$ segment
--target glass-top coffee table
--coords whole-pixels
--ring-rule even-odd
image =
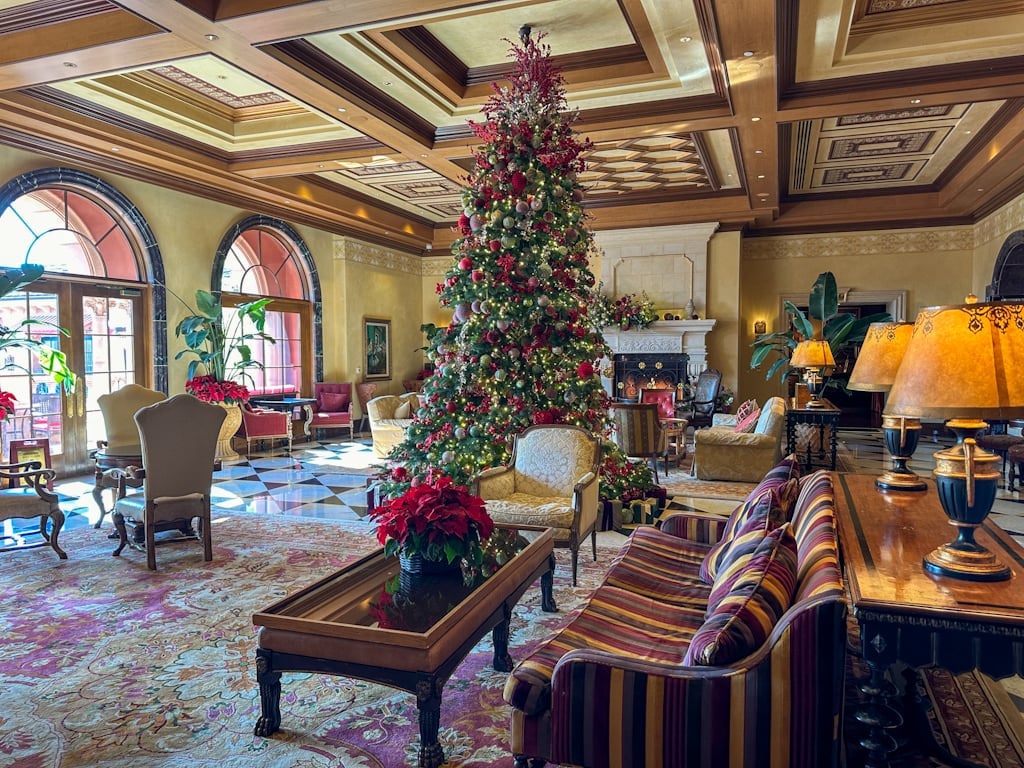
[[[444,762],[443,750],[438,742],[441,696],[445,682],[484,634],[492,630],[494,650],[493,668],[510,672],[513,662],[508,652],[509,620],[516,602],[540,576],[543,610],[556,611],[552,595],[553,535],[549,529],[529,531],[530,541],[515,527],[497,526],[485,549],[485,572],[471,575],[417,576],[401,573],[397,557],[385,557],[381,549],[252,616],[259,629],[256,657],[262,712],[254,730],[256,736],[269,736],[280,728],[281,671],[330,673],[380,683],[416,694],[419,714],[420,743],[419,764],[424,768],[436,768]]]

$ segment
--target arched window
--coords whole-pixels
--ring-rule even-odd
[[[240,222],[228,232],[222,240],[214,263],[212,290],[220,291],[226,312],[233,306],[262,296],[276,299],[268,308],[265,332],[276,340],[275,344],[261,343],[252,346],[253,357],[263,363],[263,370],[250,369],[246,385],[258,392],[293,391],[306,394],[312,392],[312,381],[322,379],[322,344],[319,314],[314,311],[320,294],[317,272],[310,252],[299,234],[283,221],[262,216],[251,216]]]
[[[36,338],[64,350],[70,366],[81,379],[71,394],[60,392],[28,354],[18,350],[0,364],[0,389],[15,393],[17,410],[2,432],[4,454],[12,439],[47,439],[57,468],[69,473],[90,467],[88,453],[105,434],[96,398],[132,382],[166,391],[166,344],[162,261],[152,232],[134,204],[100,178],[69,168],[47,168],[23,174],[0,187],[0,237],[3,243],[0,266],[18,266],[27,262],[44,265],[45,276],[27,289],[0,300],[0,321],[9,327],[28,317],[53,324],[31,326]],[[66,328],[70,335],[61,335],[54,326]]]

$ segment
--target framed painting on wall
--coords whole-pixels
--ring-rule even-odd
[[[370,318],[364,318],[364,380],[386,380],[391,378],[391,355],[390,320]]]

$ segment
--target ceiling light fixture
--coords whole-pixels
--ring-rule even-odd
[[[918,104],[922,103],[920,98],[915,98],[910,100],[911,105],[912,104]]]
[[[207,40],[212,42],[215,41],[219,40],[219,36],[211,33],[212,34],[206,34],[205,37]]]
[[[760,117],[756,116],[750,118],[752,122],[758,122],[762,119]]]
[[[763,150],[761,149],[755,149],[754,152],[759,155],[762,154],[763,154]]]
[[[765,175],[764,174],[760,174],[756,176],[758,177],[756,178],[760,179],[764,179],[765,177]]]
[[[73,62],[67,61],[62,63],[65,68],[77,68],[77,64]]]
[[[687,35],[688,36],[684,36],[680,37],[680,42],[685,43],[691,42],[693,38],[692,37]]]
[[[743,57],[750,57],[754,56],[754,51],[750,50],[746,50],[742,52]]]
[[[340,113],[344,113],[347,111],[346,108],[342,107],[338,107],[337,110]]]

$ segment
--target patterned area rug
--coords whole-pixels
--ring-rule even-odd
[[[61,537],[70,559],[60,562],[48,548],[6,553],[0,560],[0,577],[5,597],[0,622],[0,686],[5,692],[0,716],[0,764],[20,768],[111,766],[127,768],[233,766],[398,768],[417,764],[418,732],[415,697],[386,687],[333,676],[285,673],[282,679],[282,730],[269,740],[252,735],[260,704],[255,679],[253,613],[376,547],[368,525],[240,514],[214,519],[214,561],[204,564],[198,542],[167,543],[157,547],[158,572],[148,572],[142,552],[128,551],[115,560],[105,530],[77,529]],[[500,693],[508,675],[491,670],[489,634],[447,683],[442,704],[441,739],[450,765],[478,767],[512,763],[507,746],[509,714]],[[599,563],[581,556],[579,588],[570,586],[567,550],[556,550],[555,596],[562,611],[556,614],[541,613],[539,584],[526,592],[512,620],[511,653],[516,659],[549,635],[599,581],[617,548],[599,548]]]
[[[0,765],[16,768],[198,768],[260,766],[279,768],[397,768],[417,765],[417,716],[414,697],[387,687],[334,676],[285,673],[282,679],[282,730],[269,740],[252,736],[260,705],[254,671],[255,632],[251,614],[374,548],[369,525],[237,514],[216,517],[214,562],[203,563],[199,543],[168,543],[158,547],[158,572],[148,572],[142,553],[130,551],[113,560],[105,530],[74,529],[61,538],[70,558],[60,562],[48,548],[6,553],[0,559],[0,579],[5,595],[0,621],[0,685],[5,693],[0,716]],[[930,673],[926,678],[935,735],[957,753],[994,768],[1021,766],[1021,720],[1000,685],[966,675],[947,680]],[[500,694],[507,675],[490,669],[490,636],[481,641],[444,687],[440,737],[450,765],[471,768],[512,764],[507,744],[509,714]],[[514,614],[510,642],[511,655],[518,660],[560,626],[598,583],[623,538],[603,533],[599,538],[598,563],[581,556],[578,588],[570,586],[567,550],[556,550],[555,595],[561,610],[556,614],[541,613],[539,585],[528,590]],[[946,763],[910,752],[899,765],[922,768]],[[855,744],[857,723],[847,722],[848,743]],[[856,746],[850,747],[850,766],[859,765]]]

